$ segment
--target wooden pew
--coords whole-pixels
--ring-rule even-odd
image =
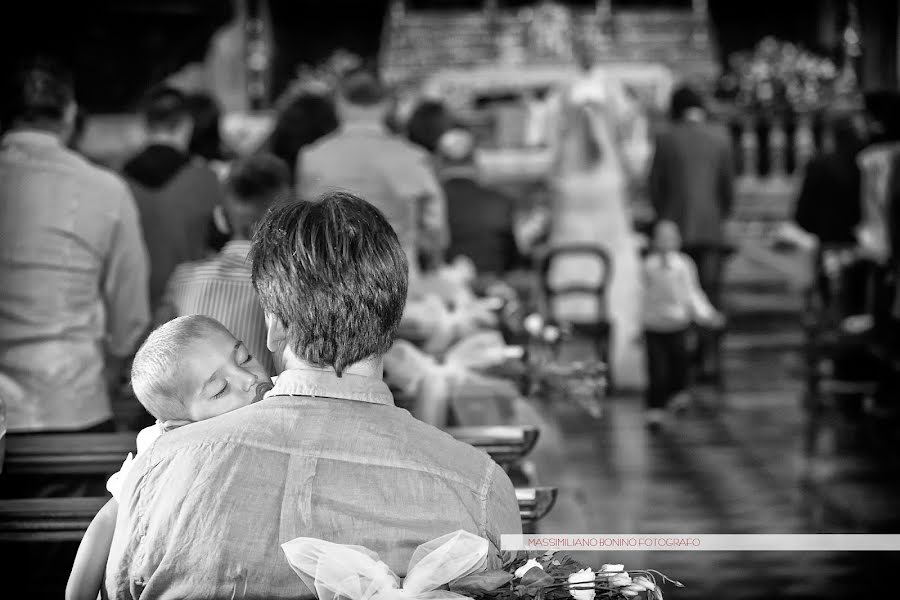
[[[68,434],[8,434],[6,454],[0,479],[25,475],[66,475],[107,476],[117,471],[129,452],[136,453],[136,434],[132,432],[91,434],[78,433]],[[451,428],[447,431],[456,438],[484,450],[502,467],[518,462],[532,450],[538,440],[539,428],[530,426],[494,426],[482,427]]]
[[[110,433],[34,434],[8,434],[6,454],[2,473],[10,475],[43,474],[107,475],[118,471],[128,453],[136,453],[136,434],[132,432]]]
[[[0,500],[0,542],[78,542],[97,512],[108,501],[109,497],[89,497],[85,498],[48,498]],[[536,487],[515,489],[524,530],[528,531],[551,510],[556,500],[557,487]]]
[[[531,452],[538,440],[540,431],[536,426],[486,426],[484,427],[468,427],[448,428],[447,432],[458,440],[468,443],[486,452],[501,466],[507,467],[520,461]]]
[[[547,515],[554,505],[558,494],[558,488],[554,487],[530,487],[528,488],[516,488],[516,494],[524,533],[535,533],[537,522]]]
[[[39,542],[78,542],[97,512],[110,499],[106,497],[88,497],[86,498],[49,498],[0,500],[0,542],[16,542],[20,541]]]

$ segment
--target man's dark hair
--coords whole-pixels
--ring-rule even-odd
[[[152,129],[169,130],[173,129],[186,119],[191,118],[190,106],[186,95],[177,89],[169,86],[159,86],[148,93],[141,105],[141,113],[148,127]]]
[[[370,357],[383,355],[391,346],[405,306],[408,282],[406,257],[393,229],[379,210],[359,197],[343,192],[329,192],[312,202],[298,202],[273,208],[261,221],[254,235],[251,253],[253,282],[264,309],[285,325],[289,345],[297,356],[314,365],[333,367],[339,376],[349,366]]]
[[[67,109],[75,99],[73,79],[70,72],[59,64],[47,59],[35,59],[22,64],[12,72],[5,84],[0,99],[2,106],[0,113],[0,121],[5,129],[17,122],[21,123],[38,124],[43,123],[58,124],[62,122]]]
[[[682,85],[675,89],[671,97],[670,110],[670,116],[673,121],[680,121],[684,119],[684,115],[689,109],[696,108],[706,110],[705,103],[701,95],[696,90],[691,87],[686,85]]]
[[[360,68],[348,72],[339,80],[338,91],[341,97],[350,104],[361,106],[374,106],[386,100],[386,93],[376,74],[368,69]]]
[[[454,126],[452,115],[442,101],[434,100],[426,100],[419,103],[413,111],[407,124],[407,136],[410,141],[422,147],[430,153],[434,153],[437,149],[438,143],[442,135]]]
[[[290,175],[288,167],[282,160],[271,154],[261,153],[235,161],[225,181],[226,192],[244,204],[253,205],[270,205],[274,200],[273,196],[290,186]]]

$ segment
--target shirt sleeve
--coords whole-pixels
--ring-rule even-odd
[[[146,330],[151,320],[149,304],[149,260],[142,233],[136,204],[128,189],[122,185],[120,204],[120,218],[113,233],[102,284],[107,311],[108,351],[115,356],[122,357],[129,355]]]
[[[667,196],[666,194],[668,187],[666,172],[667,160],[667,137],[660,135],[656,140],[648,178],[648,191],[652,205],[656,214],[657,219],[663,219],[668,217],[667,211],[668,209]]]
[[[522,533],[522,523],[514,487],[508,476],[498,464],[492,463],[489,476],[490,480],[485,509],[486,518],[485,527],[486,537],[496,549],[500,550],[501,535],[506,534],[518,535]]]
[[[721,163],[718,170],[718,194],[722,218],[726,219],[730,217],[733,208],[734,200],[734,163],[733,154],[730,142],[727,138],[723,144],[720,159]]]
[[[683,263],[687,282],[688,302],[692,315],[695,321],[707,321],[713,318],[717,310],[713,307],[705,293],[700,286],[698,273],[695,263],[686,255],[681,256]]]
[[[449,227],[447,217],[447,211],[446,198],[442,188],[431,170],[427,165],[423,165],[423,190],[420,197],[421,207],[421,225],[422,231],[421,238],[441,253],[449,246]]]

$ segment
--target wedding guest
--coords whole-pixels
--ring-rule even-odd
[[[853,249],[856,245],[856,230],[862,219],[861,191],[861,172],[856,157],[864,145],[864,126],[856,115],[838,115],[833,122],[835,146],[833,150],[816,154],[807,164],[796,205],[794,220],[803,229],[817,238],[820,254]],[[843,269],[842,278],[849,284],[842,287],[842,296],[839,300],[842,314],[846,316],[862,313],[864,309],[867,267],[857,262]],[[821,281],[820,291],[827,296],[830,288]]]
[[[175,267],[180,263],[203,258],[207,251],[209,226],[214,208],[221,200],[222,190],[216,175],[204,160],[192,156],[188,149],[194,125],[185,95],[172,87],[160,87],[149,94],[141,109],[146,128],[148,144],[124,165],[123,172],[131,183],[139,207],[144,238],[149,251],[151,264],[150,287],[151,308],[155,309],[158,305],[166,283]]]
[[[329,134],[333,133],[338,127],[338,120],[333,100],[320,93],[305,91],[287,96],[278,108],[275,124],[272,132],[265,145],[266,149],[289,165],[295,165],[299,154],[303,149]]]
[[[132,369],[132,383],[138,400],[158,422],[137,434],[137,455],[145,452],[156,439],[165,432],[187,424],[215,417],[259,401],[272,386],[268,374],[243,343],[220,323],[208,317],[192,315],[175,318],[152,332],[136,354]],[[130,452],[119,472],[110,477],[106,487],[113,497],[96,515],[86,531],[78,550],[66,589],[66,600],[96,600],[101,590],[106,564],[114,534],[122,483],[130,471],[133,457]]]
[[[166,287],[157,316],[157,322],[164,322],[177,316],[197,314],[209,316],[219,321],[245,343],[271,376],[275,373],[271,354],[266,346],[266,329],[263,311],[251,280],[251,269],[248,259],[253,232],[265,213],[273,204],[290,196],[288,167],[276,157],[265,153],[237,161],[232,167],[225,183],[225,192],[222,205],[216,207],[215,220],[223,234],[230,235],[230,239],[217,255],[197,262],[184,263],[176,268]]]
[[[471,133],[461,129],[453,129],[443,135],[438,144],[438,153],[441,164],[439,173],[447,203],[450,242],[446,259],[451,260],[458,256],[466,256],[472,261],[478,273],[501,275],[515,266],[518,255],[513,227],[515,203],[511,198],[488,187],[481,182],[475,160],[475,141]]]
[[[305,589],[285,559],[279,545],[300,535],[363,546],[376,552],[401,577],[417,544],[461,528],[489,539],[491,552],[488,568],[498,566],[499,534],[522,532],[517,502],[509,477],[487,455],[417,420],[396,406],[382,378],[382,355],[391,347],[407,294],[406,257],[395,232],[378,209],[351,194],[334,192],[312,201],[287,204],[269,211],[256,232],[251,253],[254,282],[265,310],[269,345],[284,370],[264,400],[234,412],[167,432],[134,462],[122,489],[118,520],[107,567],[106,588],[109,597],[168,596],[231,597],[236,589],[245,597],[314,598],[314,590]]]
[[[691,258],[680,251],[681,240],[677,226],[672,221],[660,221],[655,225],[652,251],[644,262],[644,304],[643,317],[647,358],[648,386],[646,394],[647,422],[651,428],[659,427],[663,420],[665,408],[670,405],[677,409],[685,407],[688,400],[687,391],[689,365],[687,340],[688,328],[694,323],[718,328],[724,319],[712,306],[700,286],[696,267]]]
[[[107,375],[116,380],[121,359],[130,356],[150,321],[147,299],[148,255],[141,238],[138,211],[127,185],[116,175],[93,165],[64,145],[72,130],[76,111],[72,79],[64,70],[48,63],[33,62],[12,73],[8,87],[0,97],[0,120],[8,129],[0,142],[0,346],[0,372],[17,387],[6,399],[8,431],[113,430]]]
[[[684,251],[696,263],[702,288],[715,306],[720,306],[724,247],[723,224],[730,214],[734,196],[734,171],[730,138],[724,130],[708,122],[708,114],[702,97],[690,87],[682,86],[673,91],[671,102],[671,126],[657,136],[649,180],[649,194],[658,219],[674,221],[684,241]],[[714,336],[702,336],[697,357],[700,379],[718,380],[721,374],[718,344]]]
[[[429,256],[442,256],[448,241],[445,199],[431,167],[428,154],[405,140],[389,133],[384,122],[388,107],[388,99],[378,79],[368,71],[358,70],[345,75],[338,86],[337,106],[341,124],[338,130],[315,143],[299,155],[296,169],[300,199],[310,199],[327,190],[344,189],[365,198],[382,211],[397,234],[408,258],[411,279],[418,277],[420,254],[425,253],[425,262],[441,262],[440,258],[432,260]]]

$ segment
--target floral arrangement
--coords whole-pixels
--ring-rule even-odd
[[[855,90],[855,80],[852,69],[840,70],[830,58],[818,55],[790,42],[781,41],[769,36],[760,41],[752,51],[734,53],[729,58],[729,71],[720,82],[720,92],[732,97],[741,105],[756,108],[791,108],[797,110],[812,109]]]
[[[461,529],[420,544],[413,552],[404,578],[400,578],[372,551],[364,547],[338,544],[315,538],[297,538],[282,545],[288,563],[309,590],[314,590],[319,600],[563,600],[629,599],[640,597],[661,600],[663,595],[660,585],[668,582],[678,587],[684,586],[655,570],[625,571],[623,565],[603,565],[596,573],[563,553],[547,552],[501,552],[502,569],[486,570],[489,553],[489,541]]]
[[[321,63],[314,65],[302,65],[298,67],[294,80],[289,84],[276,103],[276,107],[288,102],[301,93],[313,93],[325,95],[332,95],[338,80],[344,73],[360,67],[363,63],[363,59],[359,56],[343,49],[338,49],[327,59]]]
[[[503,569],[474,574],[449,582],[450,590],[477,600],[573,600],[621,599],[641,597],[661,600],[663,596],[661,585],[667,582],[679,588],[684,585],[654,570],[640,570],[627,572],[622,564],[604,564],[596,572],[563,553],[538,551],[521,552],[503,552]]]

